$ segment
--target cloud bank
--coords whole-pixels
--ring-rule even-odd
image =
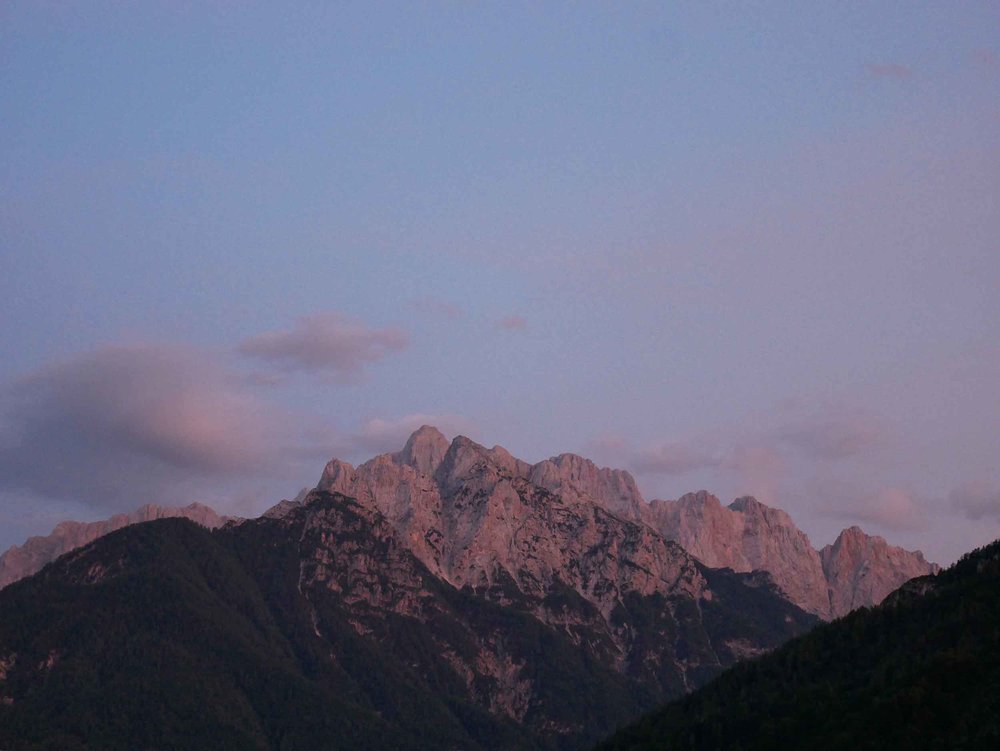
[[[980,520],[987,519],[1000,520],[1000,490],[989,483],[980,481],[965,484],[953,490],[949,495],[950,504],[968,518],[974,520]]]
[[[198,350],[173,347],[105,347],[44,368],[0,391],[4,437],[0,441],[0,488],[53,499],[68,499],[107,511],[150,501],[190,500],[191,481],[208,477],[227,478],[262,472],[277,460],[289,424],[286,417],[258,400],[247,385]]]
[[[883,439],[883,431],[871,421],[859,418],[853,419],[830,419],[814,418],[777,430],[776,435],[778,440],[794,448],[810,458],[822,460],[833,460],[844,459],[860,455],[876,446]]]
[[[395,328],[376,329],[339,313],[323,313],[298,318],[290,330],[267,332],[244,340],[237,348],[241,354],[264,361],[285,372],[302,372],[331,375],[336,381],[347,382],[357,380],[367,366],[405,348],[410,341],[405,331]]]

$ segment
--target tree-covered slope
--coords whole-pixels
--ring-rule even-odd
[[[7,749],[162,749],[377,748],[376,739],[392,738],[404,748],[420,746],[347,696],[309,678],[257,586],[236,557],[209,532],[183,519],[143,524],[109,535],[91,546],[61,559],[36,576],[5,589],[0,612],[0,660],[4,666],[0,690],[0,747]]]
[[[860,610],[795,640],[759,660],[738,665],[702,689],[651,714],[599,746],[600,751],[626,751],[690,749],[811,749],[1000,749],[1000,541],[970,554],[941,575],[911,580],[879,607]]]

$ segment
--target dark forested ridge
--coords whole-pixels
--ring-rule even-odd
[[[862,609],[795,640],[759,660],[738,665],[698,691],[651,714],[599,746],[600,751],[820,749],[1000,749],[1000,541],[971,553],[941,575],[912,580],[875,609]]]
[[[703,601],[631,592],[607,618],[572,587],[553,585],[541,600],[525,595],[515,580],[498,576],[488,590],[458,589],[431,574],[376,513],[343,496],[321,494],[279,519],[263,518],[211,532],[183,519],[160,520],[123,529],[71,553],[0,592],[0,748],[10,751],[29,749],[483,749],[583,749],[647,709],[715,676],[748,648],[766,650],[813,626],[816,620],[779,596],[767,580],[697,567],[690,574],[704,576],[713,596]],[[632,658],[624,659],[619,645],[626,636]]]

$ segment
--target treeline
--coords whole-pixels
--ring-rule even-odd
[[[793,641],[769,656],[736,666],[699,691],[649,715],[599,746],[600,751],[758,750],[821,749],[1000,749],[1000,546],[998,542],[968,554],[946,572],[910,582],[880,607],[860,610]]]

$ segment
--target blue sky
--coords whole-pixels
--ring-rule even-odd
[[[397,447],[423,419],[532,460],[569,450],[633,471],[648,499],[706,487],[727,501],[746,492],[786,509],[819,545],[853,522],[944,562],[1000,534],[1000,405],[1000,11],[994,3],[512,4],[302,4],[295,8],[225,4],[7,3],[0,12],[0,321],[0,547],[46,531],[62,517],[95,518],[149,501],[203,501],[250,514],[314,481],[330,455],[356,460]]]

